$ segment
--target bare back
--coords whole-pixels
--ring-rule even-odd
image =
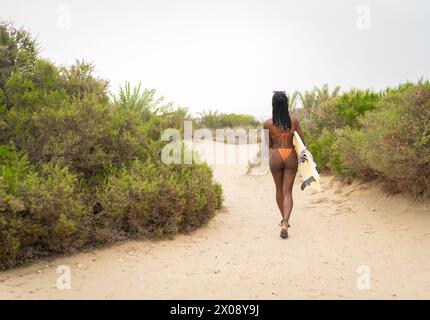
[[[294,125],[291,126],[293,127],[289,130],[284,130],[277,126],[273,124],[272,120],[270,118],[269,121],[269,134],[270,138],[272,141],[272,148],[278,149],[279,148],[293,148],[292,140],[294,131]]]
[[[274,149],[287,148],[289,149],[294,147],[292,142],[294,133],[294,131],[297,131],[301,138],[304,143],[304,136],[298,120],[296,117],[292,117],[291,120],[292,128],[289,130],[284,130],[278,126],[274,125],[272,119],[266,120],[264,124],[264,129],[267,129],[269,134],[269,147]]]

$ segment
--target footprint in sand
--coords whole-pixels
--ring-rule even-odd
[[[340,207],[336,209],[335,212],[330,215],[338,215],[350,213],[353,210],[349,207]]]
[[[326,202],[328,200],[327,197],[323,197],[309,202],[311,204],[318,204],[324,202]]]
[[[342,194],[343,190],[339,188],[340,189],[336,189],[334,192],[334,194]]]
[[[335,200],[330,200],[331,203],[337,204],[341,204],[347,202],[347,200],[339,199],[333,199]]]
[[[354,191],[354,189],[350,189],[352,190],[346,192],[342,195],[347,196],[348,196],[352,194]]]

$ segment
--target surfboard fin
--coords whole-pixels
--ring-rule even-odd
[[[301,186],[301,190],[303,191],[307,186],[311,185],[312,182],[316,182],[316,179],[312,176],[310,177],[303,182]]]

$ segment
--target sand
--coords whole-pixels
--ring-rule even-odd
[[[330,299],[430,299],[430,217],[429,202],[418,202],[406,195],[386,196],[377,183],[356,183],[346,185],[329,176],[322,176],[323,193],[315,193],[309,190],[301,191],[297,180],[294,190],[295,205],[291,220],[290,239],[282,240],[279,236],[280,215],[275,203],[273,182],[269,173],[256,176],[246,175],[246,164],[214,165],[215,178],[221,182],[225,191],[225,206],[206,226],[191,234],[177,236],[172,240],[158,241],[128,241],[113,246],[70,255],[41,260],[28,266],[0,272],[0,299]],[[58,290],[57,285],[57,267],[66,264],[70,269],[70,289]]]

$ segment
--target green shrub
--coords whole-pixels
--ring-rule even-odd
[[[296,96],[300,97],[303,108],[294,109],[294,114],[300,119],[301,125],[305,133],[307,142],[311,151],[315,153],[314,157],[322,170],[330,169],[337,172],[343,171],[339,153],[334,149],[335,131],[346,127],[359,128],[360,124],[359,120],[362,115],[374,109],[382,94],[373,92],[369,90],[364,90],[352,89],[340,95],[337,87],[331,94],[327,86],[320,89],[315,88],[311,91],[307,91],[303,94],[296,92]]]
[[[307,146],[312,153],[314,159],[318,166],[319,170],[325,170],[330,168],[330,163],[333,157],[332,150],[335,139],[334,134],[327,129],[323,129],[321,136],[316,138],[312,138],[308,136],[306,138]]]
[[[352,89],[352,90],[341,95],[337,97],[333,100],[333,106],[335,114],[335,122],[336,128],[342,128],[347,126],[355,128],[359,126],[359,118],[367,112],[375,109],[376,103],[380,100],[381,95],[373,92],[369,90],[360,90]]]
[[[208,221],[214,214],[216,209],[222,206],[223,199],[219,189],[219,185],[213,182],[212,172],[206,164],[195,164],[178,166],[177,169],[179,173],[180,180],[183,184],[182,187],[184,190],[188,190],[184,195],[186,202],[186,208],[182,216],[180,227],[182,231],[187,232],[197,228]]]
[[[216,129],[223,128],[255,128],[261,126],[261,123],[254,118],[253,116],[249,115],[238,114],[230,113],[232,114],[220,113],[217,111],[211,111],[207,112],[200,113],[198,120],[199,127],[202,128]]]
[[[366,136],[366,161],[370,167],[386,179],[387,189],[394,191],[409,190],[419,197],[428,195],[430,187],[430,82],[420,82],[416,85],[397,91],[392,91],[378,103],[376,111],[366,114],[362,122],[363,130]]]
[[[366,155],[368,151],[368,147],[366,143],[367,136],[363,130],[353,129],[348,127],[336,130],[336,136],[333,148],[333,155],[331,161],[331,167],[334,172],[341,175],[351,177],[359,177],[366,180],[369,180],[373,178],[377,175],[369,166],[366,160]]]
[[[215,181],[214,184],[214,188],[217,201],[216,204],[216,209],[220,209],[224,206],[223,205],[225,199],[222,186],[218,181]]]
[[[0,106],[0,143],[10,143],[21,136],[21,129],[31,135],[30,128],[27,128],[28,122],[40,120],[45,113],[65,112],[73,106],[81,103],[88,104],[88,101],[98,106],[103,105],[107,110],[108,106],[107,84],[102,80],[94,78],[88,73],[92,71],[92,66],[81,62],[69,68],[59,68],[50,62],[45,60],[37,60],[32,69],[26,69],[22,71],[13,73],[5,82],[4,89],[4,93],[8,98],[8,108],[11,112],[2,111]],[[78,81],[82,77],[82,93],[77,92]],[[35,126],[40,125],[35,122]]]
[[[181,165],[166,165],[161,162],[161,151],[166,143],[159,138],[165,128],[183,129],[183,120],[191,118],[186,109],[174,109],[171,103],[163,103],[162,98],[155,99],[155,90],[131,91],[129,86],[110,102],[107,81],[93,76],[93,65],[78,61],[70,67],[59,67],[46,60],[39,59],[34,44],[28,34],[0,23],[0,159],[0,269],[14,266],[39,257],[62,252],[69,252],[87,245],[110,242],[131,237],[161,237],[194,229],[207,221],[222,204],[222,187],[212,180],[212,170],[205,164]]]
[[[25,155],[21,156],[15,151],[13,147],[2,145],[0,145],[0,177],[2,178],[3,184],[7,187],[9,191],[13,193],[17,191],[18,184],[20,180],[24,177],[27,172],[29,165],[28,159]]]
[[[109,94],[108,90],[109,82],[103,79],[94,76],[94,65],[78,59],[74,64],[69,67],[60,67],[58,72],[60,76],[59,86],[66,91],[68,95],[74,99],[82,100],[89,96],[101,103],[106,105],[109,101]]]
[[[307,134],[307,142],[319,167],[344,176],[368,179],[378,177],[385,182],[386,190],[391,192],[408,191],[418,196],[428,196],[430,188],[429,180],[430,174],[430,83],[421,81],[416,84],[406,83],[395,88],[385,90],[384,95],[375,95],[353,91],[352,96],[344,95],[338,97],[336,102],[326,101],[326,105],[322,104],[321,110],[326,108],[325,125],[320,134],[311,131],[314,135]],[[328,123],[334,123],[341,128],[335,129]],[[335,111],[331,117],[328,110]],[[318,115],[313,115],[316,120]]]
[[[16,264],[49,254],[69,251],[80,247],[85,243],[89,231],[88,227],[89,209],[83,202],[78,179],[65,168],[61,168],[50,164],[44,164],[38,172],[26,160],[15,155],[13,160],[1,167],[0,178],[0,268],[10,267]]]
[[[136,235],[151,236],[159,236],[171,234],[177,232],[185,202],[184,195],[185,190],[181,188],[180,183],[176,174],[169,174],[167,170],[161,170],[151,162],[134,161],[129,167],[125,167],[109,176],[106,182],[97,194],[97,200],[102,208],[96,219],[97,241],[110,241],[118,236],[123,237]]]
[[[64,67],[58,67],[48,60],[39,59],[34,62],[33,68],[14,73],[5,81],[4,92],[8,99],[9,108],[25,109],[28,111],[37,111],[39,108],[48,106],[54,109],[57,109],[73,100],[81,101],[85,98],[90,96],[93,100],[106,105],[108,101],[108,95],[107,91],[108,85],[104,80],[93,77],[91,73],[94,68],[91,64],[79,61],[68,68]]]
[[[101,209],[95,219],[96,241],[106,242],[121,238],[141,236],[157,237],[171,235],[179,231],[187,232],[200,226],[209,220],[213,215],[216,209],[222,207],[222,190],[219,184],[212,182],[212,174],[210,168],[204,164],[178,165],[165,165],[157,166],[152,162],[135,161],[130,165],[112,173],[107,179],[104,185],[98,190],[97,199]]]
[[[8,105],[9,104],[6,98],[3,94],[4,86],[8,78],[15,72],[24,71],[32,68],[37,58],[38,50],[36,42],[32,36],[22,28],[18,29],[13,27],[10,23],[0,21],[0,96],[4,98],[4,103]]]
[[[57,110],[48,106],[41,108],[37,111],[30,113],[25,110],[18,110],[14,108],[8,112],[7,118],[8,128],[12,135],[9,140],[21,150],[27,152],[32,162],[46,162],[53,161],[60,165],[69,167],[72,171],[83,174],[87,177],[101,172],[111,165],[120,165],[136,158],[144,158],[146,153],[144,148],[146,140],[139,114],[128,110],[112,108],[102,104],[92,98],[84,98],[84,101],[75,101]]]
[[[164,103],[164,97],[155,98],[156,93],[155,89],[141,89],[141,82],[136,86],[132,88],[129,82],[125,82],[124,86],[121,86],[117,95],[112,95],[113,102],[117,107],[130,110],[136,111],[140,113],[144,122],[148,121],[156,115],[160,113],[164,113],[172,109],[173,105],[173,102]]]
[[[368,179],[378,177],[385,182],[386,190],[395,192],[402,191],[411,192],[417,196],[428,196],[430,188],[429,182],[430,158],[430,101],[430,82],[421,80],[416,84],[408,82],[400,85],[395,88],[388,88],[380,93],[376,93],[369,90],[358,90],[354,89],[341,95],[334,95],[322,94],[323,98],[318,98],[320,91],[316,90],[306,95],[304,108],[295,110],[296,114],[300,117],[308,145],[319,168],[344,176]]]

